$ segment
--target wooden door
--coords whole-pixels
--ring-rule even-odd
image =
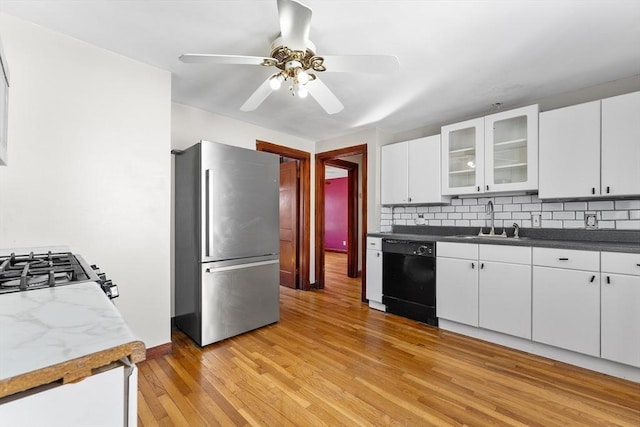
[[[280,277],[280,284],[295,289],[297,285],[298,249],[298,192],[297,161],[288,161],[280,164]]]

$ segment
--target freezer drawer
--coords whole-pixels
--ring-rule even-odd
[[[202,268],[202,333],[200,345],[206,345],[279,321],[279,259],[270,260],[218,267],[215,263],[203,263]]]

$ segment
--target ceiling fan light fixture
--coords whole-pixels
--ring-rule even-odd
[[[281,86],[283,81],[285,80],[284,76],[280,73],[276,73],[270,77],[269,82],[271,89],[275,91],[280,89]]]
[[[297,83],[293,85],[293,87],[292,92],[294,96],[296,96],[300,98],[306,98],[308,95],[308,89],[304,86],[306,85],[299,83]]]
[[[304,85],[309,82],[310,78],[308,73],[304,70],[301,68],[297,68],[296,71],[296,78],[298,82],[299,83],[303,85]]]

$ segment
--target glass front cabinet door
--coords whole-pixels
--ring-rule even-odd
[[[510,191],[521,191],[538,190],[538,105],[533,105],[442,127],[442,195],[453,195],[477,194]]]
[[[485,117],[485,192],[502,191],[516,191],[537,190],[538,186],[538,106],[534,105],[517,109],[494,114]]]
[[[441,165],[442,173],[442,195],[472,194],[482,192],[484,165],[484,118],[479,118],[442,127],[442,161]]]

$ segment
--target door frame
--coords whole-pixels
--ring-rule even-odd
[[[358,155],[362,156],[361,170],[362,180],[362,224],[361,237],[362,249],[361,258],[362,262],[361,295],[361,300],[366,303],[366,246],[367,224],[367,144],[358,145],[316,154],[315,159],[315,255],[316,262],[315,267],[316,286],[319,288],[324,288],[325,277],[324,266],[324,253],[325,215],[324,211],[325,195],[324,191],[325,179],[325,166],[328,161],[334,160],[344,157]]]
[[[310,275],[310,208],[311,204],[310,189],[310,176],[311,154],[307,152],[259,140],[256,140],[256,150],[267,152],[281,156],[298,160],[300,163],[300,181],[298,198],[300,202],[300,207],[298,220],[299,252],[299,262],[298,289],[311,290]]]
[[[347,239],[348,243],[347,250],[347,276],[351,278],[357,277],[358,273],[358,263],[357,261],[358,247],[358,173],[359,169],[358,164],[339,159],[329,159],[325,161],[325,165],[329,165],[341,169],[347,170],[348,176],[347,217]]]

